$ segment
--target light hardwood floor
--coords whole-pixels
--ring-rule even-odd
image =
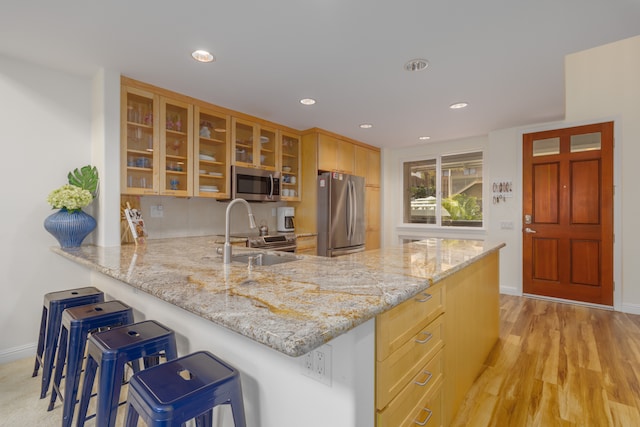
[[[640,316],[524,297],[501,295],[500,338],[488,357],[483,370],[465,398],[451,426],[599,426],[640,426]]]

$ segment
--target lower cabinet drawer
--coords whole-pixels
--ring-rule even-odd
[[[377,413],[377,427],[414,427],[419,426],[434,427],[438,427],[442,426],[443,414],[443,404],[442,391],[443,377],[442,375],[433,381],[432,386],[427,389],[408,386],[406,393],[404,391],[394,399],[388,407]]]
[[[420,375],[422,368],[443,348],[444,315],[441,315],[411,338],[401,347],[383,361],[376,363],[376,408],[380,410],[386,407],[392,399],[416,377]]]

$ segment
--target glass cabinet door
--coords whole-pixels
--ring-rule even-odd
[[[195,117],[196,131],[194,149],[194,192],[196,196],[225,199],[230,197],[230,175],[229,148],[230,123],[229,116],[195,106]]]
[[[161,135],[160,148],[160,195],[187,196],[193,196],[191,173],[193,166],[193,148],[192,144],[193,124],[192,105],[183,102],[161,97],[160,124]]]
[[[233,118],[233,153],[232,151],[233,164],[248,167],[257,167],[268,170],[276,170],[278,155],[278,133],[276,129],[267,127],[263,127],[256,123],[236,118]]]
[[[124,86],[121,95],[121,122],[125,125],[121,126],[121,193],[134,195],[153,194],[158,194],[158,176],[159,160],[157,155],[158,137],[158,97],[152,93]]]
[[[254,162],[260,167],[269,170],[275,170],[277,161],[278,146],[277,131],[269,128],[261,127],[260,130],[260,134],[259,143],[255,144],[257,154]]]
[[[300,136],[283,132],[281,146],[281,165],[282,175],[281,179],[282,185],[282,199],[291,200],[300,200],[301,195],[300,192],[301,173],[300,160],[301,160],[300,153],[301,146],[300,143]]]
[[[233,151],[232,155],[235,165],[249,167],[253,166],[253,162],[254,152],[253,148],[254,132],[257,136],[257,132],[253,131],[257,129],[255,124],[234,118],[233,121]]]

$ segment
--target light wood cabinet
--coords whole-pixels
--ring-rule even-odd
[[[121,93],[121,194],[133,195],[158,194],[159,186],[159,170],[160,166],[159,145],[159,97],[152,92],[128,86],[122,86]]]
[[[230,126],[230,116],[219,112],[196,105],[194,109],[194,182],[194,195],[198,197],[226,199],[231,197],[230,180],[230,152],[229,148],[231,130]]]
[[[341,140],[332,136],[320,133],[318,136],[318,170],[329,171],[336,171],[348,174],[354,174],[355,166],[354,160],[355,152],[354,145],[350,142]]]
[[[377,426],[406,426],[429,419],[429,425],[437,425],[434,420],[442,419],[442,384],[445,375],[443,357],[446,316],[444,312],[445,302],[445,290],[441,285],[437,285],[419,295],[378,316],[376,320],[376,394]]]
[[[165,97],[160,97],[160,122],[159,167],[159,194],[183,197],[189,197],[193,195],[193,107],[188,103]]]
[[[278,165],[277,164],[280,144],[276,128],[267,127],[255,122],[233,117],[232,122],[232,164],[247,167],[255,167],[275,171]]]
[[[360,146],[355,146],[355,155],[354,159],[355,163],[355,175],[361,176],[365,177],[365,185],[379,187],[380,185],[380,169],[381,165],[380,158],[380,152]]]
[[[281,199],[285,201],[296,201],[300,200],[302,196],[301,191],[302,176],[301,159],[301,139],[299,135],[286,132],[281,132],[281,146],[279,151],[281,156],[279,164],[281,171]]]
[[[381,211],[380,192],[380,188],[372,186],[365,186],[365,202],[366,206],[365,215],[365,250],[378,249],[380,246],[381,223],[380,216]]]
[[[419,425],[434,426],[449,425],[469,389],[483,368],[483,364],[497,341],[499,330],[499,252],[496,251],[448,276],[421,294],[376,317],[376,415],[377,427]]]
[[[317,255],[317,236],[298,236],[296,240],[297,240],[297,246],[296,253],[304,255]]]

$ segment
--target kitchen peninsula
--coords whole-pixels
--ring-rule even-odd
[[[481,351],[487,353],[497,338],[498,304],[498,254],[503,245],[471,240],[430,239],[337,258],[298,256],[298,260],[275,265],[249,268],[243,263],[223,264],[213,237],[150,240],[145,246],[100,247],[84,246],[77,250],[52,249],[57,253],[92,270],[92,284],[101,288],[109,298],[120,299],[134,308],[136,320],[156,319],[176,331],[180,354],[207,348],[241,370],[248,425],[261,427],[316,426],[372,427],[377,416],[379,426],[384,424],[384,410],[392,396],[382,400],[375,391],[376,369],[387,363],[383,352],[376,343],[385,332],[376,329],[375,319],[416,299],[420,301],[432,300],[429,322],[437,317],[442,325],[444,339],[432,340],[444,349],[444,359],[456,359],[456,344],[446,339],[460,332],[471,344],[480,342]],[[320,346],[328,356],[324,383],[304,375],[304,354]],[[450,371],[446,370],[443,391],[464,395],[469,384],[446,376]],[[452,296],[466,300],[461,290],[472,296],[477,307],[463,308],[466,303],[456,304]],[[458,405],[446,399],[441,420]],[[457,318],[469,323],[467,331],[451,331],[458,324]],[[478,330],[478,336],[469,338],[469,332],[488,322],[489,327]],[[231,425],[228,414],[222,411],[223,425]],[[249,250],[234,248],[235,254]],[[419,319],[413,319],[420,333]],[[391,342],[390,351],[398,353]]]

